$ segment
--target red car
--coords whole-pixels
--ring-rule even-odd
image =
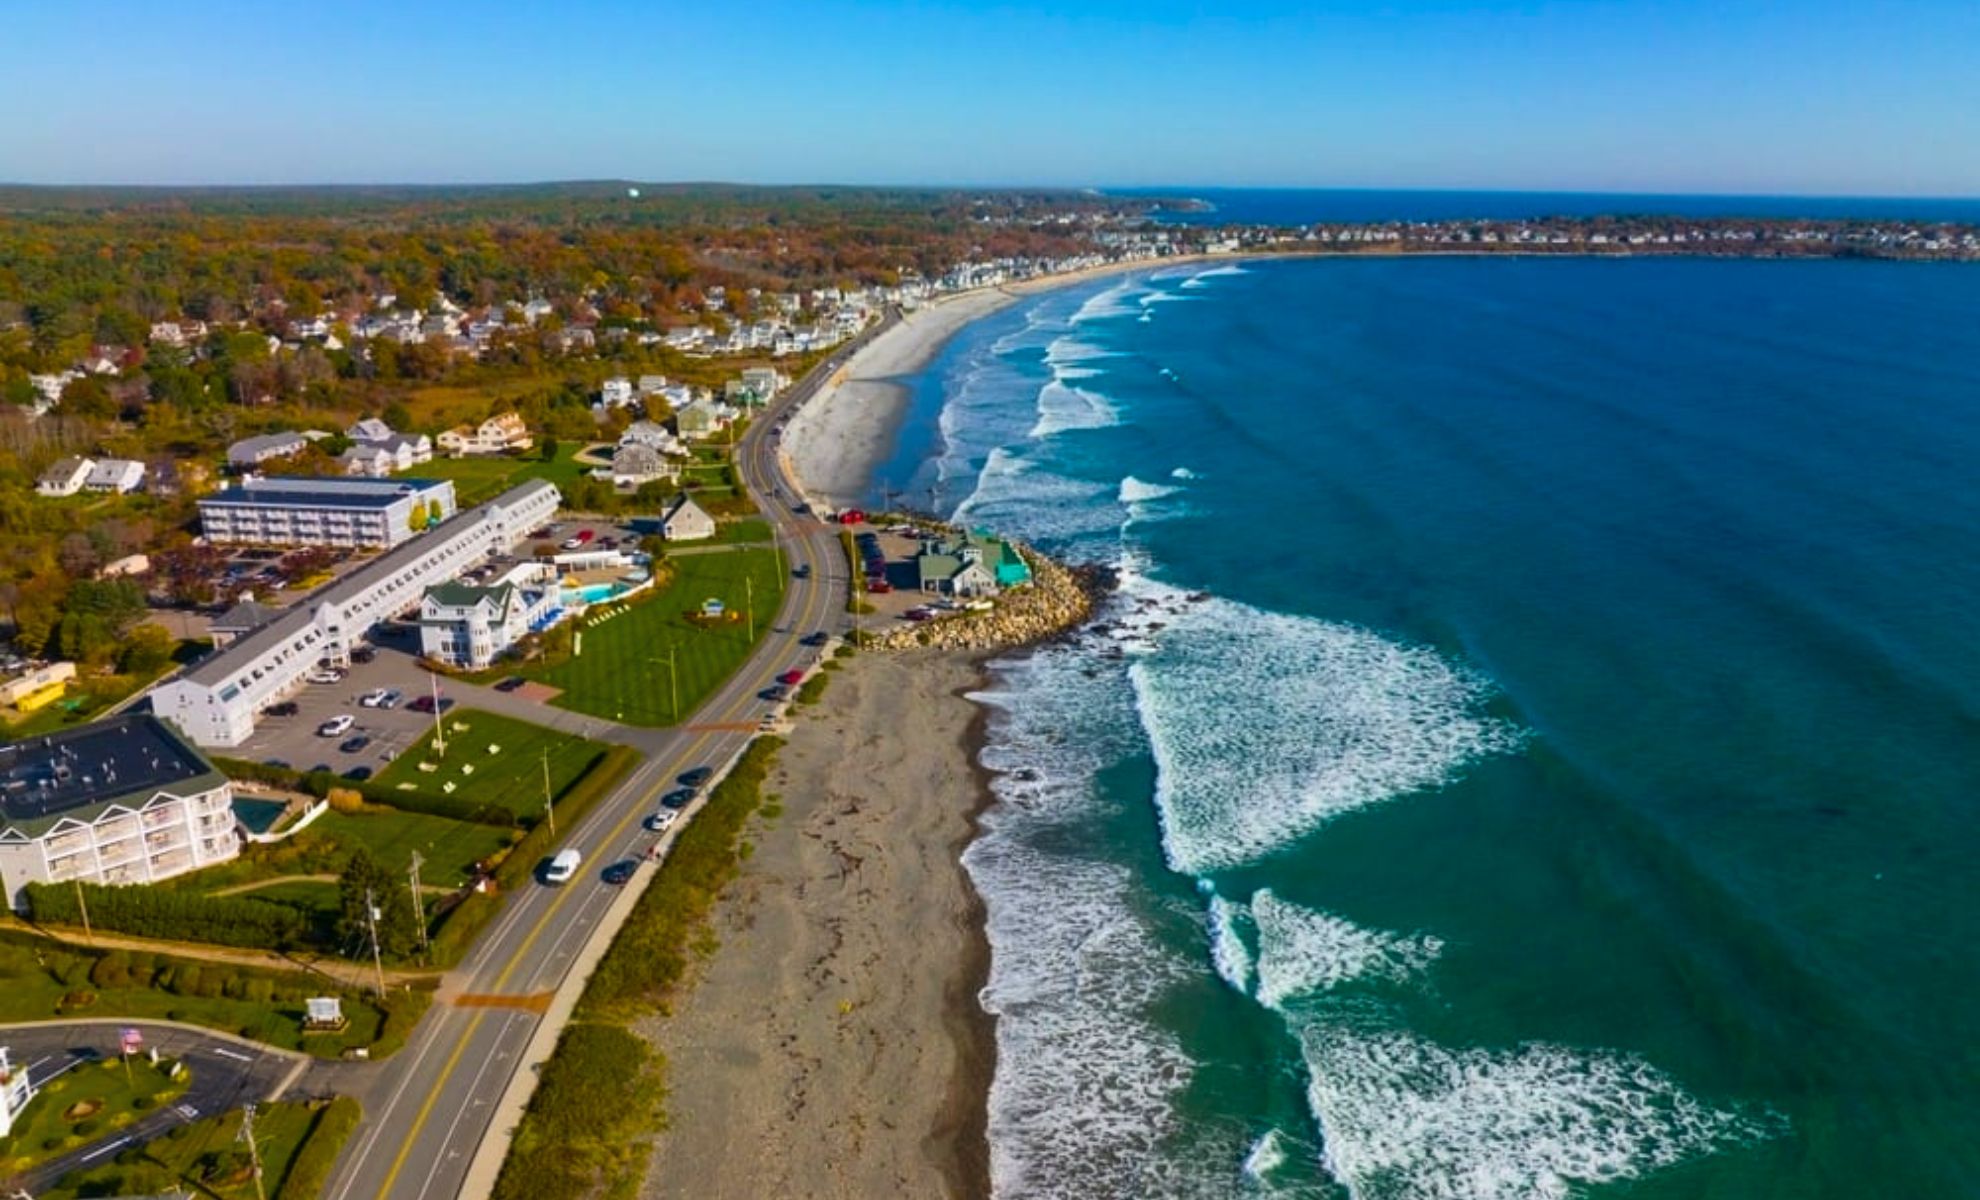
[[[577,541],[581,544],[587,544],[591,542],[595,535],[594,531],[589,529],[584,529],[577,532],[575,536]]]
[[[870,581],[867,589],[870,593],[881,594],[891,593],[893,587],[884,579],[875,579]]]
[[[838,514],[837,521],[843,525],[851,525],[865,523],[866,515],[862,510],[854,509],[847,509]]]
[[[778,683],[788,686],[796,686],[803,681],[804,676],[802,669],[794,669],[783,673],[776,677]]]

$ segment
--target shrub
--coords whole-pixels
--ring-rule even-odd
[[[97,997],[95,993],[86,989],[76,989],[64,993],[58,1003],[58,1008],[65,1012],[89,1007],[95,1004]]]
[[[343,814],[354,814],[365,808],[365,800],[362,794],[354,789],[339,787],[330,787],[325,798],[329,806],[333,811]]]
[[[72,1131],[76,1136],[87,1139],[101,1131],[102,1122],[94,1118],[87,1118],[78,1122],[72,1127]]]
[[[81,884],[93,928],[139,936],[240,946],[281,948],[299,944],[308,936],[308,917],[297,908],[244,897],[212,897],[189,891]],[[43,923],[81,924],[75,887],[35,883],[24,888],[31,919]]]
[[[274,1195],[274,1200],[313,1200],[325,1192],[332,1168],[341,1149],[361,1120],[362,1112],[356,1099],[340,1096],[330,1101],[317,1115]]]
[[[154,1107],[156,1102],[153,1097],[140,1095],[134,1098],[132,1102],[133,1111],[146,1111]]]

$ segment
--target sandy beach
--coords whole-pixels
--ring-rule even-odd
[[[670,1017],[651,1019],[642,1029],[668,1057],[668,1128],[657,1140],[643,1195],[654,1200],[756,1200],[763,1197],[863,1200],[878,1196],[975,1198],[988,1194],[984,1114],[994,1046],[976,996],[988,969],[980,908],[957,859],[987,796],[967,746],[979,712],[961,693],[978,685],[979,671],[969,657],[860,655],[833,679],[823,703],[797,723],[772,782],[784,809],[752,835],[755,852],[715,914],[720,947]]]
[[[914,310],[855,354],[836,378],[787,422],[781,449],[811,501],[837,508],[856,503],[863,497],[873,469],[888,453],[911,396],[898,380],[924,368],[964,325],[1000,310],[1029,295],[1109,275],[1175,267],[1211,260],[1207,256],[1192,255],[1105,265],[945,296]],[[1240,261],[1232,256],[1219,256],[1217,261]]]

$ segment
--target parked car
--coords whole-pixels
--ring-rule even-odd
[[[527,680],[520,676],[512,676],[504,679],[495,685],[495,691],[506,693],[511,693],[518,690],[526,684]]]
[[[325,667],[319,667],[311,670],[305,677],[308,682],[314,684],[333,684],[339,682],[344,677],[342,672],[333,668]]]
[[[355,723],[355,718],[349,714],[340,714],[321,724],[316,731],[318,735],[324,737],[338,737],[350,730]]]
[[[810,564],[799,564],[793,568],[792,574],[794,578],[801,579],[807,579],[811,576],[812,570]]]
[[[875,578],[870,581],[867,590],[872,593],[879,594],[887,594],[893,591],[893,586],[883,578]]]
[[[677,781],[686,787],[697,788],[708,782],[713,777],[713,768],[706,766],[698,766],[680,774]]]
[[[360,765],[352,768],[343,773],[343,778],[356,782],[362,782],[370,779],[373,774],[372,767]]]
[[[455,701],[449,697],[441,697],[436,704],[432,696],[420,696],[407,703],[408,710],[423,713],[444,713],[455,705]]]
[[[368,646],[361,646],[351,650],[350,657],[354,663],[363,664],[368,664],[374,661],[376,657],[376,650]]]
[[[660,798],[660,803],[664,808],[676,810],[682,809],[692,802],[696,794],[695,790],[691,788],[681,788],[669,792]]]
[[[799,684],[804,682],[804,667],[793,667],[777,677],[777,682],[782,684],[786,687],[795,687]]]
[[[824,630],[817,630],[800,639],[802,645],[815,647],[825,645],[830,639],[829,633]]]
[[[912,622],[924,622],[933,618],[935,614],[926,608],[918,607],[908,610],[902,614],[903,618]]]
[[[358,734],[341,743],[338,749],[342,752],[354,754],[362,751],[371,744],[371,739],[368,735]]]
[[[359,704],[364,707],[375,708],[381,706],[387,694],[387,689],[379,688],[367,693],[359,699]]]
[[[574,535],[574,539],[581,545],[589,544],[595,537],[595,531],[588,529],[581,529]]]
[[[300,705],[293,701],[285,701],[268,706],[264,711],[264,715],[272,717],[284,717],[297,715],[300,710]]]
[[[581,548],[585,544],[583,539],[579,537],[573,536],[560,543],[560,548],[567,551],[573,551]]]
[[[399,704],[403,697],[403,693],[397,689],[386,689],[380,700],[378,707],[385,709],[393,709]]]
[[[548,885],[558,885],[569,882],[575,875],[581,865],[582,857],[577,849],[564,849],[557,854],[542,868],[542,882]]]
[[[759,698],[771,703],[781,703],[789,696],[789,689],[783,685],[779,684],[765,688],[758,693]]]
[[[648,815],[642,822],[643,828],[652,833],[662,833],[669,829],[675,823],[678,814],[674,810],[662,808]]]
[[[627,859],[615,862],[607,866],[601,873],[601,878],[606,883],[617,887],[630,881],[636,873],[639,863],[635,860]]]

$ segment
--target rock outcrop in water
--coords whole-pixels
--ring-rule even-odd
[[[1001,594],[990,612],[960,612],[870,636],[867,643],[873,649],[900,651],[926,648],[948,650],[996,650],[1035,644],[1080,625],[1092,615],[1098,603],[1116,585],[1113,572],[1103,567],[1066,567],[1030,547],[1013,543],[1031,569],[1032,582]]]

